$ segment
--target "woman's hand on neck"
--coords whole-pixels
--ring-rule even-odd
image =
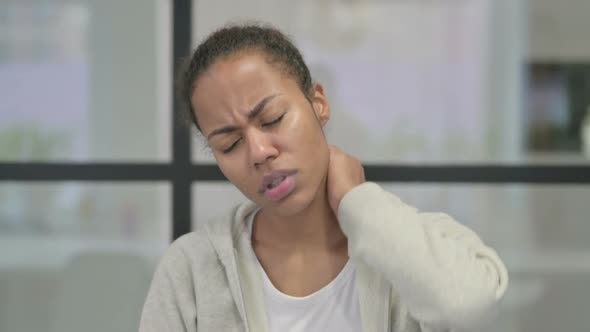
[[[365,182],[366,181],[363,167],[360,160],[344,152],[338,148],[330,144],[330,159],[327,178],[327,190],[329,203],[336,216],[338,215],[338,208],[341,201],[344,196],[355,187]]]
[[[262,241],[271,246],[279,246],[284,248],[315,249],[342,247],[346,240],[345,236],[341,229],[337,219],[338,208],[342,199],[350,190],[366,181],[364,171],[360,160],[351,156],[334,146],[330,145],[330,158],[328,170],[316,195],[309,206],[295,216],[288,217],[273,215],[272,212],[264,209],[260,211],[256,217],[253,229],[253,241]]]

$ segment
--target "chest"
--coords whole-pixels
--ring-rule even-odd
[[[347,331],[342,327],[335,327],[327,322],[326,317],[339,317],[340,322],[350,322],[350,318],[356,315],[355,305],[359,304],[362,329],[355,330],[405,332],[416,332],[420,330],[416,323],[406,316],[406,310],[399,310],[403,307],[394,304],[392,311],[387,310],[388,305],[384,301],[385,295],[389,293],[390,287],[378,277],[367,277],[366,269],[355,270],[355,282],[357,289],[353,291],[348,287],[343,287],[348,291],[339,291],[343,295],[330,301],[319,301],[318,308],[332,308],[332,313],[328,310],[314,310],[303,312],[303,316],[288,315],[274,322],[269,317],[278,317],[286,308],[269,304],[266,296],[262,296],[261,303],[255,300],[257,294],[262,294],[266,292],[264,284],[264,275],[256,272],[255,268],[247,271],[241,268],[240,273],[233,267],[242,265],[238,263],[205,270],[209,273],[195,273],[198,280],[195,285],[197,316],[197,331],[315,331],[308,326],[320,326],[316,331],[332,331],[334,327],[339,331]],[[269,323],[267,328],[261,328],[260,323],[265,321]],[[391,326],[381,328],[385,322],[390,322]],[[243,317],[248,317],[249,330]],[[246,314],[240,313],[240,308],[245,308]],[[275,329],[274,326],[291,327]],[[257,276],[250,279],[246,277],[255,275]],[[234,287],[239,283],[242,287]],[[251,311],[255,307],[260,310]],[[259,323],[254,328],[253,323]]]
[[[354,266],[349,262],[346,251],[317,251],[312,256],[299,253],[284,253],[279,250],[267,250],[255,247],[257,270],[261,280],[264,308],[268,322],[268,328],[270,332],[279,331],[319,331],[326,332],[335,331],[344,332],[361,331],[362,327],[358,292]]]
[[[354,274],[348,267],[345,270],[326,286],[315,292],[304,297],[292,297],[284,294],[277,290],[268,280],[264,280],[263,292],[264,296],[264,305],[268,322],[269,332],[287,331],[294,332],[329,332],[333,331],[344,332],[362,331],[362,326],[358,294]]]
[[[259,265],[262,267],[262,272],[266,275],[274,287],[281,292],[296,297],[303,297],[318,291],[334,280],[343,269],[348,260],[347,251],[319,251],[312,253],[283,252],[262,247],[254,248]]]

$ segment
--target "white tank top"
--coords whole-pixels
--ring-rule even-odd
[[[276,289],[268,277],[258,260],[257,264],[263,278],[263,286],[265,309],[267,315],[270,332],[352,332],[362,331],[359,305],[355,273],[355,268],[349,260],[340,273],[330,283],[314,293],[304,297],[295,297],[287,295]],[[256,213],[252,213],[248,221],[248,228],[251,236],[252,224]]]

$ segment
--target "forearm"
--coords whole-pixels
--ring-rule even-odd
[[[506,269],[494,251],[483,244],[476,234],[444,214],[420,213],[414,208],[403,203],[395,196],[385,191],[373,183],[366,183],[355,188],[343,198],[338,211],[339,220],[349,242],[349,254],[353,260],[361,260],[390,280],[411,314],[414,318],[435,329],[460,329],[475,325],[493,311],[498,301],[505,291],[508,282]]]

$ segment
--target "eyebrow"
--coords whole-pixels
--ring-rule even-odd
[[[279,94],[275,94],[266,97],[259,102],[253,109],[249,111],[247,116],[249,121],[250,120],[254,119],[258,114],[262,112],[267,104]],[[234,131],[238,129],[237,127],[233,126],[226,126],[213,130],[207,137],[208,140],[215,135],[219,135],[229,133]]]

